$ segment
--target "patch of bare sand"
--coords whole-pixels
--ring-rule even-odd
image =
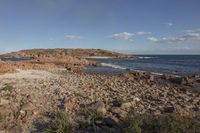
[[[8,73],[1,75],[0,76],[0,80],[3,79],[42,79],[50,77],[57,77],[58,75],[50,73],[50,72],[42,70],[18,70],[20,69],[16,70],[19,72],[15,73]]]

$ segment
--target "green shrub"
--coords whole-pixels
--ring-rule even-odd
[[[141,127],[140,127],[138,122],[134,120],[130,120],[132,121],[128,121],[130,122],[128,126],[125,130],[126,133],[141,133],[141,129],[142,131]]]
[[[17,110],[13,110],[12,113],[15,120],[17,120],[19,118],[20,114],[20,109],[15,109]]]
[[[126,101],[121,97],[117,97],[114,102],[114,106],[121,107],[121,105]]]
[[[99,113],[95,110],[85,108],[84,110],[83,108],[83,112],[85,117],[89,122],[89,123],[92,127],[95,133],[98,133],[99,128],[98,127],[95,123],[96,120],[100,120],[103,119],[103,114]]]
[[[90,121],[94,121],[103,117],[103,114],[99,113],[95,110],[85,108],[84,110],[83,108],[84,115],[86,118],[87,119],[92,120]]]
[[[44,132],[47,133],[71,133],[72,128],[71,127],[70,120],[69,122],[69,117],[67,113],[63,111],[59,111],[55,113],[55,117],[53,121],[50,123],[48,129]]]
[[[127,119],[125,124],[124,131],[127,133],[168,133],[195,133],[200,132],[200,119],[196,118],[193,118],[185,117],[175,114],[165,114],[163,115],[162,115],[155,117],[151,115],[144,115],[136,116],[132,118]]]
[[[14,88],[14,87],[8,84],[5,84],[3,88],[0,90],[7,91],[11,92]]]

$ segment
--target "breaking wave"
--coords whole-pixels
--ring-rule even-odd
[[[145,56],[147,57],[140,56],[137,58],[142,59],[146,59],[157,58],[155,57],[151,57]]]
[[[111,67],[117,69],[123,69],[124,70],[128,68],[126,68],[118,65],[107,63],[101,63],[102,66]]]

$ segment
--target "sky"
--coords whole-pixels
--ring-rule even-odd
[[[17,50],[36,48],[97,48],[110,50],[127,53],[140,54],[200,54],[200,0],[0,0],[0,53],[4,53]]]

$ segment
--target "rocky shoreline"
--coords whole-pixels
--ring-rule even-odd
[[[71,132],[93,132],[98,129],[98,132],[102,132],[109,131],[114,133],[123,132],[122,126],[120,124],[132,114],[149,114],[153,116],[159,116],[165,114],[175,113],[181,116],[185,116],[191,118],[200,118],[200,92],[194,89],[200,84],[200,80],[198,76],[188,77],[172,77],[169,75],[163,75],[161,76],[149,73],[135,72],[127,73],[116,75],[97,74],[77,73],[68,70],[56,68],[47,70],[20,70],[16,73],[0,75],[0,90],[1,94],[0,107],[0,131],[12,133],[13,132],[43,132],[49,127],[49,123],[55,118],[54,114],[59,110],[61,110],[68,114],[69,122],[72,127]]]
[[[135,132],[139,133],[147,131],[158,132],[163,132],[160,128],[172,127],[169,131],[188,127],[182,131],[193,132],[200,132],[200,78],[198,75],[194,76],[189,76],[179,77],[171,75],[158,75],[154,73],[140,72],[126,72],[119,74],[106,74],[88,73],[84,72],[87,65],[94,66],[99,66],[94,62],[80,57],[100,57],[107,56],[117,58],[128,58],[127,55],[120,54],[103,50],[61,49],[35,49],[31,50],[26,50],[3,55],[2,56],[26,58],[27,56],[33,60],[23,61],[0,61],[0,133],[28,133],[49,132],[68,133],[72,132],[79,133],[91,133],[95,132],[100,133],[108,132],[115,133],[130,133]],[[171,123],[171,119],[175,119],[176,124],[165,125]],[[144,114],[145,118],[140,118],[136,121],[137,117]],[[144,119],[153,119],[149,122]],[[141,121],[145,121],[142,125]]]

